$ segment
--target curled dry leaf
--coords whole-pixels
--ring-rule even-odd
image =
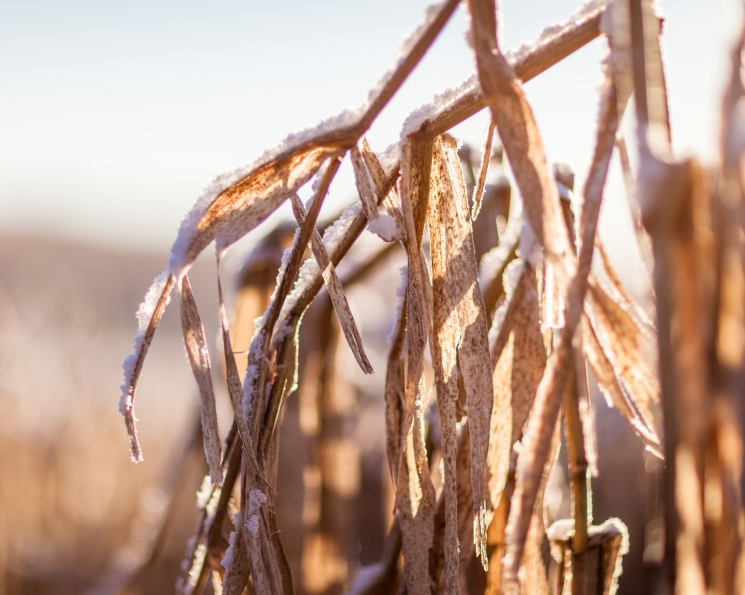
[[[629,422],[647,447],[658,456],[662,457],[660,441],[654,427],[649,427],[637,410],[627,392],[622,386],[608,357],[599,341],[591,321],[586,315],[582,321],[583,331],[583,348],[585,359],[590,366],[601,390],[609,400]]]
[[[505,488],[513,444],[519,441],[545,367],[547,357],[540,325],[540,312],[535,271],[528,264],[521,264],[522,269],[516,290],[510,293],[511,308],[507,305],[509,321],[505,318],[498,334],[507,335],[507,343],[500,349],[493,375],[494,407],[491,416],[489,450],[487,462],[489,501],[489,510],[493,512],[499,504],[500,496]],[[511,330],[505,332],[502,328]]]
[[[223,475],[221,463],[221,451],[214,392],[211,375],[211,369],[208,351],[204,335],[204,331],[189,283],[188,276],[181,277],[179,288],[180,292],[181,320],[185,347],[191,367],[199,388],[204,447],[211,478],[213,484],[220,484],[223,480]]]
[[[524,203],[524,209],[531,226],[549,261],[569,276],[574,273],[571,245],[561,213],[556,186],[548,170],[542,143],[531,109],[510,65],[499,49],[496,36],[496,10],[494,0],[469,0],[472,23],[471,38],[476,58],[480,85],[498,131]]]

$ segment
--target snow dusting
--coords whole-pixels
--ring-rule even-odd
[[[258,535],[259,527],[259,518],[257,514],[253,514],[249,519],[246,524],[246,528],[251,535],[255,537]]]
[[[165,271],[155,278],[137,312],[138,326],[138,331],[136,335],[133,350],[125,359],[122,366],[124,373],[124,382],[121,387],[121,394],[119,408],[120,413],[125,414],[126,410],[133,407],[133,396],[128,393],[138,355],[140,353],[147,329],[150,323],[158,301],[168,279],[169,271]],[[166,306],[170,301],[170,295],[166,301]]]
[[[507,50],[504,55],[508,62],[513,66],[518,62],[522,61],[533,51],[538,47],[551,41],[559,35],[566,28],[574,24],[579,24],[590,16],[596,11],[605,7],[610,3],[610,0],[587,0],[574,14],[564,21],[548,25],[541,32],[536,39],[523,43],[516,48]]]
[[[236,547],[237,529],[232,531],[229,538],[229,545],[221,562],[221,564],[227,571],[232,565]],[[233,521],[235,527],[240,527],[241,519],[241,513],[236,511]]]

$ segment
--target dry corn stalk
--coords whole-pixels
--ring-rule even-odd
[[[658,42],[659,22],[647,0],[591,2],[562,27],[549,29],[536,43],[511,54],[499,51],[495,0],[470,0],[471,35],[478,75],[463,87],[414,113],[404,124],[399,160],[386,171],[363,135],[419,61],[459,4],[454,0],[434,4],[400,60],[362,109],[295,136],[252,166],[216,181],[183,221],[166,273],[155,281],[139,314],[141,332],[126,363],[121,405],[135,461],[142,458],[134,425],[134,393],[147,350],[174,285],[179,289],[185,342],[202,400],[205,448],[213,484],[188,565],[193,571],[181,591],[204,589],[215,558],[224,553],[224,593],[241,593],[249,581],[256,593],[293,593],[295,588],[274,508],[278,449],[277,427],[285,399],[297,388],[297,334],[304,313],[325,283],[345,337],[362,371],[373,372],[335,269],[366,226],[387,241],[401,241],[408,261],[385,379],[386,454],[396,489],[396,521],[386,555],[371,582],[356,581],[354,593],[392,587],[400,542],[406,593],[459,593],[460,577],[475,554],[488,570],[488,592],[533,593],[547,589],[547,577],[538,553],[545,534],[540,511],[548,473],[554,465],[561,408],[564,401],[574,506],[571,534],[555,539],[573,576],[572,593],[604,593],[612,589],[620,540],[592,527],[585,468],[592,467],[592,426],[584,387],[587,362],[602,389],[652,451],[667,456],[667,582],[682,592],[730,593],[745,574],[741,567],[740,432],[732,418],[740,398],[737,380],[745,365],[745,261],[742,240],[743,182],[738,171],[745,144],[733,133],[743,86],[735,75],[724,106],[724,139],[721,195],[710,192],[700,166],[670,161],[666,95]],[[242,389],[218,281],[227,385],[236,422],[220,457],[209,354],[186,273],[198,254],[215,240],[218,256],[290,198],[298,225],[293,243],[283,257],[275,288],[251,340]],[[611,54],[606,62],[596,143],[575,236],[544,155],[542,139],[521,85],[598,35],[601,16],[613,11]],[[591,273],[598,218],[610,159],[616,145],[626,165],[625,145],[617,137],[618,122],[633,89],[636,101],[641,165],[637,180],[624,168],[653,244],[659,332],[660,378],[641,349],[657,332],[630,297],[600,250],[611,288],[604,288]],[[524,222],[508,221],[490,278],[480,279],[474,238],[496,130],[523,200]],[[473,192],[471,205],[456,142],[446,131],[486,106],[492,117],[478,174],[465,172]],[[345,153],[349,152],[360,197],[322,237],[315,227],[321,206]],[[432,480],[433,451],[426,448],[425,350],[429,341],[434,372],[444,476],[439,502]],[[239,505],[227,553],[215,541],[237,482]],[[321,183],[306,207],[295,192],[317,173]],[[608,549],[604,579],[593,582],[598,552]],[[656,415],[661,393],[664,412],[664,437]],[[701,497],[685,500],[681,494],[689,489]],[[732,72],[740,72],[738,51]],[[314,257],[302,262],[309,246]]]

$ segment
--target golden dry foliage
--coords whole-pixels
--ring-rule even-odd
[[[742,40],[733,53],[732,80],[723,104],[722,167],[708,172],[693,161],[675,162],[671,153],[666,94],[659,45],[660,23],[649,0],[590,1],[561,27],[552,27],[518,53],[501,52],[495,0],[469,0],[470,37],[478,72],[470,87],[445,97],[406,122],[397,161],[386,170],[363,136],[459,6],[456,0],[435,3],[402,57],[361,112],[296,136],[233,179],[219,179],[184,220],[167,270],[149,293],[133,355],[127,360],[122,402],[135,460],[142,459],[134,426],[134,392],[146,353],[173,286],[178,287],[186,349],[200,389],[204,443],[212,482],[179,587],[181,593],[202,593],[211,572],[224,593],[290,594],[295,591],[337,593],[351,580],[343,548],[350,539],[330,508],[350,504],[323,496],[303,541],[301,580],[291,574],[298,560],[286,554],[275,508],[278,450],[277,426],[287,397],[297,388],[298,331],[305,312],[325,283],[328,297],[321,324],[330,327],[332,305],[344,337],[363,373],[373,372],[335,268],[367,225],[384,240],[403,244],[407,264],[385,372],[385,450],[395,492],[395,517],[380,564],[363,569],[349,589],[353,593],[395,593],[398,561],[403,554],[402,592],[412,595],[475,593],[564,593],[596,595],[614,592],[628,542],[626,527],[616,518],[594,525],[589,477],[596,465],[588,371],[652,453],[666,459],[666,539],[661,592],[726,594],[745,589],[742,543],[745,526],[740,497],[742,441],[738,420],[745,358],[745,156],[740,107],[745,91],[740,80]],[[244,316],[238,329],[248,350],[242,390],[218,278],[226,375],[235,421],[220,455],[209,355],[187,274],[197,255],[215,240],[218,257],[289,198],[298,226],[280,265],[275,288],[248,344]],[[574,174],[548,168],[540,133],[521,85],[602,33],[609,43],[600,93],[595,145],[575,223],[569,203]],[[596,229],[613,151],[619,151],[641,251],[653,258],[658,330],[629,295],[607,259]],[[352,494],[338,469],[354,469],[356,455],[325,421],[340,406],[333,393],[335,340],[328,334],[305,365],[313,396],[302,400],[315,454],[304,483]],[[496,131],[522,200],[523,219],[513,215],[480,279],[475,243],[484,241],[478,224]],[[349,153],[360,198],[322,236],[315,227],[321,207],[345,154]],[[572,517],[545,528],[543,500],[557,458],[564,426],[572,497]],[[446,131],[486,107],[492,116],[477,177],[470,162],[464,175],[456,140]],[[632,92],[635,98],[640,166],[635,178],[618,126]],[[307,207],[295,192],[317,174],[319,182]],[[355,283],[384,258],[386,247],[352,274]],[[438,414],[435,433],[427,402],[431,370]],[[540,550],[548,538],[556,561],[550,577]],[[606,283],[591,271],[597,245]],[[655,339],[659,348],[659,370],[654,364]],[[442,478],[434,465],[441,458]]]

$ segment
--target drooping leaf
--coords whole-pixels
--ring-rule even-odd
[[[404,571],[408,592],[412,595],[425,595],[429,593],[428,574],[429,551],[434,533],[432,522],[435,506],[435,493],[430,476],[423,436],[423,414],[422,381],[424,350],[427,334],[424,305],[424,285],[421,269],[418,228],[423,230],[429,189],[429,173],[431,165],[431,151],[416,141],[408,139],[404,142],[402,170],[402,206],[406,231],[405,245],[408,262],[406,298],[407,347],[405,399],[405,417],[402,434],[401,454],[397,482],[397,512],[403,536]]]
[[[195,378],[199,387],[204,446],[211,479],[214,485],[223,482],[223,475],[221,463],[221,451],[214,392],[211,375],[211,366],[202,324],[187,276],[181,278],[179,289],[180,293],[181,318],[184,342],[188,358]]]
[[[449,270],[454,256],[448,243],[447,224],[447,208],[444,201],[452,196],[441,186],[451,183],[441,151],[435,149],[435,162],[431,176],[431,191],[433,195],[428,204],[428,221],[430,233],[430,247],[432,264],[433,330],[431,334],[432,354],[437,394],[444,473],[444,489],[443,494],[445,515],[444,546],[444,595],[456,595],[459,591],[459,552],[456,474],[457,437],[456,424],[456,403],[458,399],[457,363],[457,347],[460,337],[457,306],[459,297],[452,282],[452,276]]]
[[[486,464],[489,436],[489,427],[493,400],[492,391],[492,377],[486,312],[478,281],[478,271],[476,263],[468,201],[455,139],[448,135],[443,135],[440,142],[435,145],[435,162],[444,181],[439,187],[440,192],[438,198],[442,205],[448,256],[446,279],[456,307],[461,336],[458,348],[459,363],[462,373],[467,397],[466,403],[471,435],[471,470],[474,495],[474,535],[478,554],[485,564],[486,558],[485,546],[486,532]]]
[[[336,312],[348,344],[362,370],[369,375],[374,371],[364,350],[364,346],[342,287],[319,232],[314,227],[312,231],[311,240],[312,251],[322,273],[332,303]],[[291,198],[294,212],[301,228],[305,223],[306,215],[304,206],[297,195],[293,194]]]

